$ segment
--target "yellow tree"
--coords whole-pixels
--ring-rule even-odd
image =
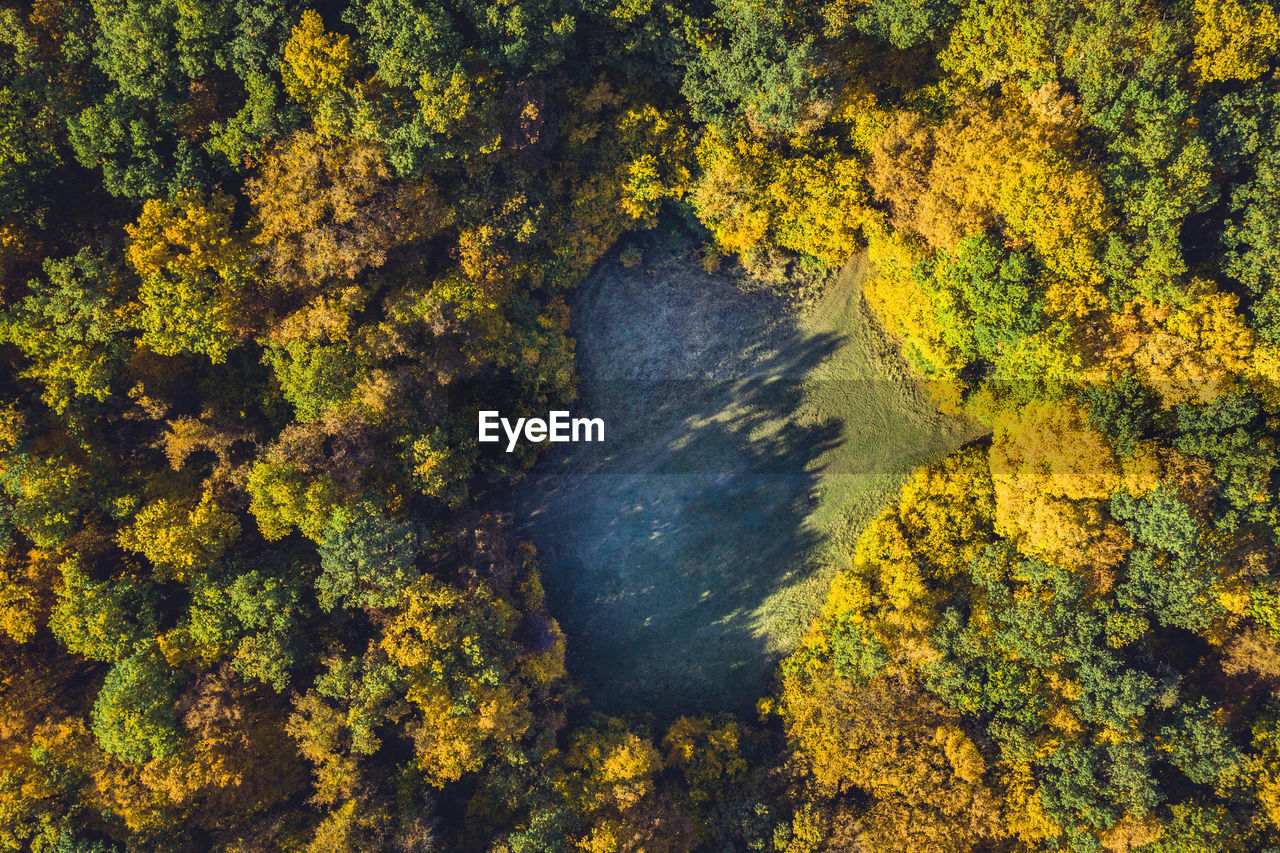
[[[863,819],[859,842],[877,853],[906,850],[928,853],[959,853],[1006,838],[998,789],[989,782],[987,764],[962,726],[960,715],[904,679],[886,676],[859,686],[819,665],[784,667],[779,706],[790,744],[821,794],[829,796],[852,784],[873,797]]]
[[[281,72],[286,90],[293,99],[310,109],[340,90],[354,59],[349,39],[346,35],[326,34],[323,21],[316,11],[309,9],[303,12],[299,24],[292,29],[291,37],[285,45],[282,59]]]
[[[739,254],[748,259],[770,245],[813,257],[836,268],[866,244],[862,228],[870,216],[862,166],[857,158],[843,153],[824,137],[806,136],[791,140],[788,151],[782,152],[765,140],[752,136],[725,136],[709,131],[698,145],[697,155],[702,174],[691,193],[692,204],[722,252]]]
[[[513,606],[484,585],[463,590],[426,577],[409,590],[402,611],[387,628],[380,643],[392,662],[407,673],[409,701],[418,709],[419,718],[413,729],[417,762],[430,784],[442,785],[478,768],[488,757],[513,746],[531,725],[527,687],[518,676],[518,647],[513,638],[521,619]]]
[[[247,329],[242,300],[254,279],[247,241],[233,227],[234,199],[217,193],[206,199],[189,191],[173,202],[147,200],[137,222],[125,227],[130,239],[127,258],[142,280],[139,296],[142,306],[138,321],[145,331],[141,342],[163,356],[190,352],[206,355],[215,363],[222,362]]]
[[[454,218],[435,186],[426,180],[395,181],[381,147],[367,142],[329,139],[302,131],[278,147],[267,158],[258,177],[247,183],[247,191],[258,215],[260,230],[257,238],[276,276],[286,285],[317,290],[321,281],[331,278],[351,278],[365,270],[383,265],[391,249],[440,233]]]
[[[1257,79],[1270,68],[1280,47],[1280,19],[1269,4],[1234,0],[1196,0],[1194,9],[1195,41],[1192,69],[1206,83],[1225,81],[1249,81]]]
[[[1079,120],[1068,95],[1042,88],[1029,97],[1013,93],[996,102],[978,102],[960,110],[936,127],[914,113],[900,113],[884,132],[874,150],[868,178],[877,195],[890,207],[896,227],[921,236],[932,246],[950,251],[967,235],[993,230],[999,222],[1015,237],[1033,245],[1051,269],[1087,281],[1098,279],[1097,263],[1102,239],[1114,219],[1107,206],[1100,177],[1074,158]]]
[[[213,494],[206,492],[196,501],[163,497],[149,503],[138,512],[131,524],[121,530],[118,537],[121,547],[144,554],[161,575],[183,581],[189,580],[194,573],[212,566],[239,536],[240,528],[234,515],[220,508]]]
[[[662,768],[662,758],[652,741],[630,730],[621,719],[597,716],[590,724],[574,731],[554,783],[575,813],[584,818],[589,827],[585,834],[575,839],[577,849],[589,853],[614,853],[618,851],[669,853],[690,849],[693,842],[687,817],[658,790],[658,776]]]
[[[1125,558],[1131,543],[1121,527],[1105,519],[1105,503],[1121,484],[1122,469],[1118,458],[1104,437],[1089,426],[1087,415],[1077,403],[1065,401],[1039,401],[1002,411],[994,418],[990,464],[995,500],[996,531],[1014,541],[1023,552],[1067,568],[1092,573],[1094,582],[1104,588],[1109,586],[1110,571]]]
[[[1184,403],[1204,404],[1247,383],[1257,383],[1261,388],[1276,387],[1276,361],[1269,347],[1261,346],[1254,331],[1246,324],[1238,309],[1239,299],[1233,294],[1218,292],[1208,281],[1192,281],[1185,304],[1176,306],[1136,300],[1107,315],[1103,333],[1090,336],[1087,353],[1096,369],[1094,375],[1128,365],[1158,396],[1165,409]]]

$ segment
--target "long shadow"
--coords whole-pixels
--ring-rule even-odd
[[[580,410],[607,423],[604,443],[553,445],[517,491],[514,510],[525,534],[537,545],[552,608],[569,638],[570,671],[585,683],[594,703],[608,711],[652,713],[661,718],[718,709],[746,711],[765,688],[777,659],[757,617],[770,598],[799,583],[810,570],[819,535],[807,524],[822,471],[820,458],[840,441],[844,425],[838,422],[800,423],[805,379],[842,345],[835,335],[806,335],[764,296],[745,305],[760,321],[736,327],[745,355],[710,378],[645,378],[647,365],[617,365],[607,332],[601,340],[578,338],[584,378]],[[594,279],[574,305],[577,328],[589,327],[581,313],[595,310],[607,280]],[[689,342],[679,339],[698,325],[674,325],[668,343],[674,350]],[[593,371],[604,364],[623,379],[592,381]],[[627,315],[626,294],[623,303],[609,309]],[[645,309],[643,294],[634,310]]]

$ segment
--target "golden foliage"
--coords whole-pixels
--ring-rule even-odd
[[[239,524],[234,515],[221,509],[212,493],[205,492],[196,503],[169,498],[160,498],[147,504],[135,517],[131,525],[122,529],[118,537],[121,547],[140,553],[147,557],[161,575],[185,582],[196,572],[212,565],[239,536]]]
[[[936,128],[919,115],[905,111],[894,118],[875,148],[867,177],[877,196],[889,206],[896,228],[922,236],[931,246],[950,251],[967,235],[994,230],[998,222],[1015,237],[1031,243],[1051,268],[1069,276],[1091,280],[1098,277],[1097,260],[1101,239],[1113,223],[1098,176],[1069,155],[1076,144],[1076,124],[1058,119],[1073,112],[1059,97],[1046,92],[1033,102],[1012,95],[999,102],[965,107]]]
[[[235,235],[233,226],[234,198],[216,193],[207,200],[192,192],[185,192],[174,202],[147,200],[136,223],[124,227],[130,239],[126,257],[131,265],[142,278],[166,274],[177,276],[199,276],[211,270],[225,277],[245,263],[247,248]]]
[[[1230,0],[1196,0],[1194,7],[1195,43],[1192,70],[1206,83],[1234,80],[1245,81],[1255,80],[1269,69],[1280,45],[1280,20],[1271,6],[1265,3]]]
[[[566,766],[581,772],[571,780],[573,797],[585,811],[610,808],[623,810],[637,803],[653,792],[654,778],[662,766],[661,756],[651,742],[628,730],[623,722],[615,718],[608,718],[600,724],[575,731],[565,759]]]
[[[1200,281],[1192,291],[1200,293],[1180,308],[1138,300],[1123,305],[1118,311],[1108,314],[1104,333],[1091,339],[1087,352],[1097,371],[1122,369],[1130,364],[1143,383],[1157,393],[1165,409],[1184,403],[1205,404],[1248,383],[1271,389],[1279,386],[1280,374],[1271,373],[1269,359],[1253,357],[1264,349],[1239,312],[1237,295],[1215,291],[1209,283]]]
[[[59,575],[54,553],[34,549],[24,556],[16,546],[0,558],[0,631],[17,643],[27,642],[47,622],[53,596],[52,588]]]
[[[354,60],[349,38],[344,35],[326,34],[323,21],[316,11],[309,9],[303,12],[299,24],[293,28],[291,36],[284,48],[281,71],[286,90],[294,100],[311,109],[340,89]]]
[[[306,777],[299,754],[280,723],[281,702],[261,689],[247,690],[225,666],[200,678],[178,699],[178,712],[189,739],[175,755],[145,765],[137,781],[169,803],[185,808],[189,824],[213,830],[226,823],[230,816],[239,818],[264,811],[301,789]]]
[[[954,346],[948,344],[935,309],[936,294],[912,275],[914,252],[903,236],[895,230],[879,225],[869,228],[868,256],[875,269],[864,280],[864,293],[868,302],[888,332],[900,340],[903,354],[914,367],[926,376],[947,378],[955,376],[965,361]]]
[[[1014,541],[1022,552],[1074,570],[1094,572],[1101,587],[1109,586],[1107,571],[1121,562],[1131,546],[1127,535],[1119,525],[1104,519],[1104,503],[1120,487],[1122,474],[1120,461],[1104,437],[1090,427],[1083,409],[1072,401],[1039,401],[1001,412],[994,421],[990,465],[995,498],[996,531]]]
[[[286,462],[263,459],[255,463],[249,472],[246,487],[250,500],[249,509],[254,516],[262,536],[269,541],[281,540],[296,527],[306,536],[320,542],[326,524],[340,502],[340,495],[332,478],[323,474],[309,478],[296,466]]]
[[[852,783],[876,798],[867,815],[862,840],[871,850],[961,851],[1004,837],[999,799],[983,780],[982,760],[968,736],[962,732],[960,715],[903,679],[888,676],[856,688],[827,669],[784,668],[780,703],[790,743],[800,754],[817,787],[832,793]]]
[[[519,740],[532,723],[526,687],[514,676],[514,661],[499,656],[520,621],[514,607],[482,586],[464,590],[424,578],[409,591],[401,614],[387,627],[380,644],[392,662],[409,673],[408,699],[420,710],[420,721],[413,729],[418,764],[430,784],[443,785],[477,768],[493,752]]]
[[[828,266],[839,267],[864,245],[863,226],[870,215],[862,165],[856,158],[843,154],[830,141],[811,136],[792,139],[787,152],[781,151],[767,141],[753,136],[726,138],[709,131],[698,144],[697,157],[703,173],[691,193],[691,201],[702,222],[711,230],[717,247],[726,254],[751,255],[773,245],[819,259]]]
[[[623,181],[622,210],[642,227],[654,227],[661,202],[665,200],[680,201],[690,189],[693,152],[693,132],[679,114],[662,112],[650,105],[624,110],[619,122],[620,131],[631,141],[625,148],[643,153],[623,165]]]
[[[940,56],[941,64],[948,72],[973,84],[982,85],[1005,80],[1040,79],[1057,75],[1058,65],[1052,31],[1045,17],[1037,13],[1034,0],[978,0],[964,6],[947,46]]]
[[[140,320],[145,331],[142,342],[163,356],[195,351],[208,355],[214,363],[220,363],[249,326],[242,302],[247,287],[253,280],[252,262],[246,240],[233,229],[234,199],[214,192],[207,200],[195,192],[183,192],[174,202],[147,200],[136,223],[125,227],[130,239],[126,259],[144,281],[138,295],[143,306]]]
[[[695,806],[709,801],[719,786],[740,781],[749,768],[740,751],[740,733],[738,723],[730,717],[717,720],[702,718],[681,717],[672,724],[662,742],[665,766],[677,768],[682,772],[689,788],[688,801]]]
[[[314,288],[325,278],[352,278],[365,269],[382,266],[392,248],[437,234],[453,222],[453,213],[429,180],[395,182],[381,147],[371,143],[348,140],[335,141],[301,131],[270,153],[258,178],[249,181],[246,188],[259,218],[260,230],[257,239],[278,278],[291,285]]]

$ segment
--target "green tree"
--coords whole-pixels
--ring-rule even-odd
[[[247,678],[255,678],[281,693],[287,687],[295,662],[295,653],[299,645],[298,628],[300,590],[298,580],[289,574],[299,568],[286,563],[282,557],[269,554],[267,562],[280,562],[280,575],[265,574],[256,569],[236,574],[199,575],[191,584],[192,598],[185,624],[180,627],[181,639],[191,642],[192,651],[207,664],[229,658],[235,671]]]
[[[1211,704],[1204,696],[1193,702],[1185,701],[1178,710],[1176,723],[1160,728],[1161,745],[1174,765],[1178,767],[1191,782],[1204,785],[1228,782],[1240,770],[1240,751],[1231,740],[1230,732],[1217,720]]]
[[[932,279],[941,293],[936,308],[943,333],[955,348],[971,358],[994,364],[1017,342],[1039,330],[1044,324],[1042,290],[1037,281],[1038,270],[1035,260],[1028,253],[1006,253],[986,237],[966,237],[960,244],[953,259],[944,260],[936,267],[923,266],[916,274],[925,279]]]
[[[300,421],[320,419],[329,411],[340,410],[351,402],[361,377],[366,375],[371,365],[364,351],[351,343],[341,342],[327,344],[295,339],[281,345],[269,346],[262,358],[272,369],[285,398],[293,407]]]
[[[93,705],[93,732],[103,749],[127,762],[140,763],[172,755],[179,745],[181,738],[173,705],[178,689],[178,677],[153,647],[138,650],[132,655],[116,663],[108,673]]]
[[[872,0],[868,7],[857,16],[857,26],[865,32],[882,40],[899,49],[910,49],[938,39],[945,34],[956,14],[957,6],[948,0]]]
[[[60,547],[79,527],[84,513],[93,503],[93,481],[90,471],[60,453],[47,458],[21,451],[8,457],[0,469],[0,487],[12,503],[10,518],[12,524],[38,547],[52,549]]]
[[[62,584],[50,620],[50,630],[71,652],[102,662],[115,663],[129,657],[143,641],[154,637],[157,624],[154,593],[148,584],[127,577],[97,581],[86,576],[74,558],[62,564]]]
[[[1184,60],[1190,40],[1188,23],[1174,15],[1160,15],[1136,0],[1107,0],[1073,20],[1064,70],[1079,88],[1083,112],[1107,140],[1108,156],[1104,178],[1122,216],[1123,227],[1111,234],[1106,257],[1116,294],[1122,298],[1135,294],[1156,295],[1166,292],[1171,279],[1187,271],[1180,231],[1184,219],[1194,211],[1206,210],[1216,199],[1216,188],[1211,178],[1208,145],[1191,120],[1194,103],[1185,81]]]
[[[316,581],[320,604],[326,610],[341,607],[380,609],[394,606],[419,575],[417,564],[421,537],[414,524],[391,517],[374,501],[367,499],[354,506],[338,508],[330,518],[320,548],[320,575]]]
[[[135,200],[157,197],[190,185],[200,172],[194,151],[184,139],[171,150],[165,148],[163,137],[138,103],[120,91],[109,91],[100,102],[91,104],[68,120],[69,142],[80,164],[85,167],[102,169],[102,187],[113,195]]]
[[[818,73],[821,61],[814,38],[788,31],[782,11],[769,5],[727,0],[719,0],[714,18],[689,33],[690,53],[681,90],[697,119],[718,125],[725,132],[730,132],[738,118],[745,116],[769,131],[782,132],[794,129],[807,105],[828,95],[828,86]]]
[[[1141,440],[1154,429],[1157,406],[1155,396],[1131,373],[1126,373],[1118,378],[1083,388],[1081,399],[1088,411],[1090,425],[1108,438],[1117,454],[1123,458],[1132,455]]]
[[[1269,521],[1274,504],[1274,493],[1270,486],[1272,473],[1280,463],[1275,440],[1260,429],[1265,419],[1264,410],[1257,398],[1243,394],[1224,394],[1205,406],[1180,405],[1175,412],[1177,434],[1173,443],[1180,451],[1202,457],[1210,462],[1219,492],[1232,516]]]
[[[112,383],[130,350],[132,309],[124,299],[125,282],[119,268],[87,247],[70,258],[44,260],[44,276],[30,281],[28,296],[0,316],[0,339],[16,346],[31,363],[21,374],[42,383],[44,401],[59,414],[83,397],[102,402],[110,395]]]
[[[875,638],[867,634],[848,617],[833,622],[829,630],[829,641],[831,645],[834,671],[838,676],[862,683],[875,677],[887,664],[884,648]]]
[[[0,210],[9,214],[45,201],[45,192],[57,182],[57,172],[63,164],[63,154],[58,142],[60,136],[56,113],[40,97],[41,91],[23,87],[0,87]]]

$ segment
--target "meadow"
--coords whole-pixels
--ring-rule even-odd
[[[936,412],[870,314],[860,292],[868,263],[858,256],[802,307],[752,283],[740,272],[705,273],[689,245],[654,238],[633,270],[610,257],[578,288],[571,305],[581,383],[574,414],[604,417],[609,428],[601,445],[556,445],[516,490],[515,521],[537,546],[553,610],[569,638],[570,670],[584,682],[593,701],[607,710],[649,712],[665,719],[683,713],[726,708],[747,712],[765,690],[778,658],[793,649],[862,528],[894,495],[911,469],[947,453],[974,435],[973,425]]]

